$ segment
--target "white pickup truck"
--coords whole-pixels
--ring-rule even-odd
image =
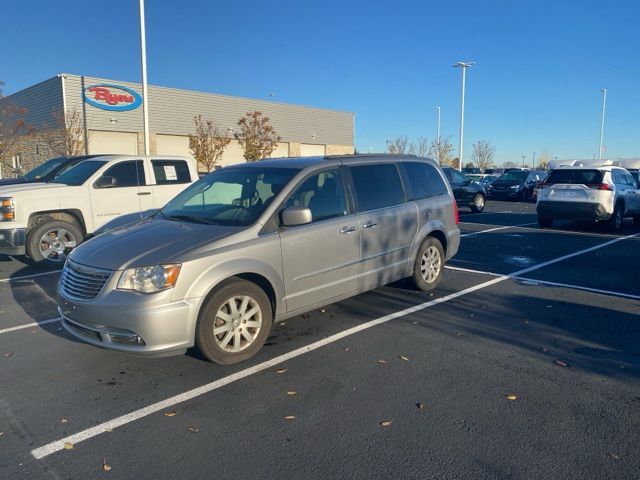
[[[52,183],[0,186],[0,254],[13,255],[28,255],[34,262],[54,266],[63,264],[69,252],[88,237],[107,229],[147,216],[163,206],[191,183],[198,179],[196,161],[187,157],[106,155],[85,160],[56,178]]]

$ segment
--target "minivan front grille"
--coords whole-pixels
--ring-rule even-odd
[[[60,291],[71,299],[85,300],[85,301],[94,299],[100,292],[111,274],[111,272],[90,267],[86,267],[67,260],[63,270],[60,281]]]

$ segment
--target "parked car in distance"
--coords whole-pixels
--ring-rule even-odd
[[[273,321],[280,321],[409,276],[420,290],[431,291],[439,284],[445,264],[458,250],[460,235],[456,201],[436,161],[409,156],[383,155],[353,155],[265,160],[218,169],[187,188],[151,218],[92,238],[71,252],[58,285],[58,305],[64,326],[72,335],[100,347],[144,355],[178,354],[195,345],[205,358],[221,364],[237,363],[255,355],[268,337]]]
[[[28,255],[33,262],[46,266],[62,266],[69,252],[88,237],[102,230],[114,227],[121,222],[134,221],[159,209],[188,185],[197,179],[196,162],[190,158],[162,156],[135,156],[111,155],[94,157],[83,161],[60,175],[50,183],[44,183],[0,186],[0,254],[11,255]]]
[[[498,175],[480,174],[468,174],[464,176],[470,180],[478,183],[482,185],[486,188],[487,186],[492,184],[494,181],[498,179]]]
[[[523,201],[531,200],[536,183],[546,174],[542,171],[519,170],[510,170],[502,175],[486,189],[490,199],[514,200]]]
[[[486,168],[483,173],[487,174],[494,175],[498,176],[504,173],[504,168]]]
[[[466,168],[462,168],[461,172],[466,175],[467,174],[478,174],[482,173],[480,168],[474,167],[464,167]]]
[[[464,175],[452,167],[444,167],[442,168],[451,187],[456,200],[461,207],[468,207],[473,213],[478,213],[483,211],[486,204],[487,194],[483,185],[469,179]]]
[[[630,168],[626,170],[633,176],[636,181],[636,182],[640,182],[639,168]]]
[[[550,227],[556,219],[586,220],[605,223],[611,231],[619,231],[624,217],[632,217],[636,223],[640,224],[640,189],[638,183],[627,170],[616,166],[586,167],[569,166],[571,167],[560,167],[551,171],[538,193],[537,207],[538,221],[541,227]]]
[[[21,176],[17,177],[0,179],[0,187],[8,185],[12,185],[30,183],[48,183],[54,180],[56,176],[60,175],[82,161],[98,155],[84,155],[82,156],[64,156],[53,158],[35,168]]]

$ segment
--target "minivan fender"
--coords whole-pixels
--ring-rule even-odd
[[[431,236],[437,238],[442,244],[446,258],[448,258],[448,237],[446,233],[446,225],[442,221],[434,219],[426,222],[416,234],[414,242],[411,247],[409,257],[409,261],[407,267],[406,276],[410,276],[412,273],[414,263],[418,250],[426,238]]]

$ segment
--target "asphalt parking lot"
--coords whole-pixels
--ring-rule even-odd
[[[401,281],[277,325],[262,352],[244,364],[226,367],[210,364],[193,355],[158,359],[143,359],[90,347],[67,336],[57,320],[54,299],[58,272],[40,272],[15,259],[0,258],[0,478],[361,478],[365,479],[410,478],[552,478],[637,479],[640,471],[640,343],[640,228],[627,221],[618,236],[593,226],[559,223],[551,229],[539,230],[533,204],[490,202],[484,214],[461,213],[462,244],[459,253],[450,263],[439,290],[432,295],[414,291]]]

